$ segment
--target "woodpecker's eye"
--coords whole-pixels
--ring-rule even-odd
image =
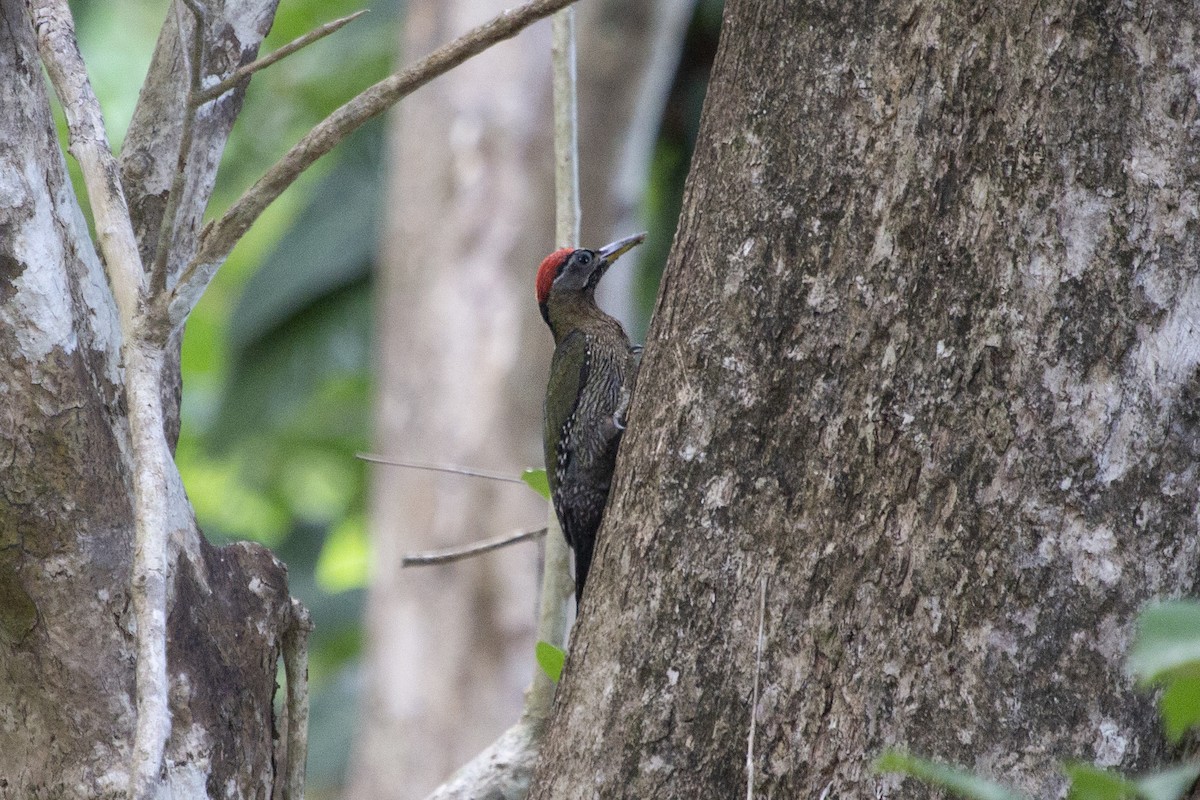
[[[579,264],[586,266],[591,262],[592,258],[591,254],[585,251],[578,254],[577,259]]]

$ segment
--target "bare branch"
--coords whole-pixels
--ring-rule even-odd
[[[150,286],[151,296],[156,297],[165,292],[168,262],[174,235],[175,223],[186,179],[187,160],[192,150],[195,109],[189,102],[183,107],[180,145],[175,170],[159,230],[154,263],[151,272]],[[206,10],[197,0],[181,0],[191,10],[193,17],[193,29],[192,46],[188,64],[190,80],[188,97],[193,97],[200,89],[203,69],[204,37],[207,26]],[[187,28],[180,19],[179,28],[181,35]]]
[[[377,83],[343,105],[315,127],[286,154],[215,223],[205,227],[197,253],[166,300],[166,307],[158,309],[172,329],[182,324],[235,244],[265,209],[310,166],[368,120],[382,113],[409,93],[494,44],[512,37],[529,25],[571,4],[575,0],[534,0],[516,9],[505,11],[492,20],[437,50],[421,61]]]
[[[430,552],[404,555],[401,562],[402,567],[439,565],[453,562],[484,554],[507,546],[543,536],[547,533],[547,527],[537,529],[522,531],[493,538],[462,547]]]
[[[490,480],[526,485],[524,481],[506,474],[461,467],[400,460],[373,454],[356,452],[356,458],[371,463],[427,471],[439,472],[480,478]]]
[[[139,301],[145,288],[142,266],[121,183],[117,164],[107,137],[100,107],[90,83],[77,43],[72,16],[65,0],[28,0],[35,28],[39,53],[66,115],[69,134],[69,149],[80,165],[96,224],[96,233],[114,294],[123,331],[128,335],[133,329]]]
[[[578,153],[574,9],[568,8],[554,16],[552,45],[555,133],[556,217],[556,240],[560,245],[579,246],[580,212],[578,174]],[[547,511],[550,534],[546,540],[537,639],[560,647],[565,646],[569,603],[574,586],[569,570],[570,556],[552,503]],[[540,670],[536,670],[532,684],[527,693],[524,714],[528,718],[546,721],[552,712],[555,689],[553,682]]]
[[[327,23],[281,47],[270,54],[241,67],[216,85],[202,91],[197,90],[189,97],[189,104],[193,109],[217,98],[240,85],[255,73],[270,66],[303,48],[339,30],[347,24],[367,13],[370,9],[364,9],[355,13]]]
[[[528,796],[539,745],[545,730],[545,721],[522,718],[468,763],[458,769],[450,779],[427,795],[426,800],[477,800],[481,798],[523,798]]]
[[[128,338],[122,347],[133,459],[135,541],[131,593],[137,628],[136,696],[137,718],[130,776],[130,796],[135,800],[157,797],[163,752],[170,732],[166,643],[168,555],[168,525],[167,474],[174,467],[163,432],[163,409],[159,388],[165,352],[156,345]]]
[[[576,79],[575,18],[573,9],[567,9],[554,17],[552,46],[553,76],[555,185],[556,207],[556,241],[559,247],[580,247],[580,204],[578,158],[578,121]]]
[[[287,724],[287,748],[286,767],[283,773],[285,782],[282,795],[283,800],[303,800],[308,744],[309,692],[308,687],[308,637],[314,626],[308,611],[299,601],[293,598],[291,602],[293,619],[283,638],[283,658],[287,684],[286,702]]]

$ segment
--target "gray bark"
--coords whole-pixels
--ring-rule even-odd
[[[552,342],[533,301],[532,280],[539,260],[554,248],[549,24],[543,24],[516,43],[496,48],[408,99],[394,126],[392,196],[380,290],[380,399],[377,448],[382,452],[419,461],[506,469],[515,476],[524,466],[541,466],[540,426],[542,397]],[[546,518],[545,504],[521,487],[380,467],[375,475],[373,511],[376,570],[368,601],[368,680],[350,797],[422,797],[517,721],[532,672],[537,583],[536,551],[527,545],[450,566],[400,570],[399,559],[407,552],[459,545],[518,528],[537,527]],[[583,123],[596,126],[583,143],[581,162],[596,177],[588,193],[592,245],[600,244],[620,225],[634,225],[635,202],[626,172],[644,170],[691,0],[673,0],[652,13],[626,0],[593,4],[597,14],[615,18],[624,10],[637,25],[620,27],[584,12],[580,22],[579,72]],[[405,49],[410,62],[507,2],[410,2]]]
[[[171,3],[120,154],[121,178],[133,220],[143,263],[149,265],[154,261],[168,196],[178,161],[190,75],[187,64],[191,50],[180,45],[180,21],[188,41],[194,32],[194,18],[182,3]],[[196,115],[184,189],[173,224],[173,239],[167,263],[168,285],[172,284],[195,251],[199,230],[228,136],[241,109],[245,91],[244,85],[199,108]],[[254,59],[274,17],[279,0],[248,0],[223,3],[219,12],[210,12],[204,36],[202,76],[224,76]],[[179,362],[182,328],[171,337],[162,382],[168,441],[173,451],[179,432],[179,404],[182,387]]]
[[[0,497],[0,797],[126,797],[135,717],[135,630],[130,606],[133,539],[130,439],[116,306],[70,183],[56,137],[29,14],[20,0],[0,0],[0,215],[0,458],[4,465]],[[245,544],[213,549],[198,531],[176,472],[167,477],[167,512],[171,533],[166,649],[172,726],[162,767],[163,796],[263,797],[273,782],[272,702],[281,632],[291,623],[285,568],[263,548]],[[198,221],[233,115],[213,110],[198,127],[192,182],[180,215]],[[172,84],[176,104],[156,100],[159,115],[134,122],[125,149],[175,164],[170,141],[149,142],[170,129],[183,87],[160,70],[177,69],[178,56],[157,61],[147,86]],[[252,57],[269,23],[274,3],[229,3],[210,19],[237,60]],[[150,210],[163,188],[127,170],[123,175],[143,255],[153,250],[157,224]],[[169,413],[167,429],[177,424],[177,407]]]
[[[1178,3],[846,3],[835,8],[770,0],[730,0],[676,242],[648,342],[605,525],[532,797],[736,797],[747,793],[746,753],[752,713],[756,719],[752,787],[754,797],[927,797],[929,788],[870,773],[869,763],[885,746],[900,745],[1008,780],[1035,797],[1062,796],[1061,758],[1140,769],[1166,758],[1149,697],[1136,691],[1120,669],[1137,609],[1148,597],[1193,592],[1196,584],[1200,355],[1200,238],[1197,7]],[[762,659],[756,657],[761,582],[767,582]]]

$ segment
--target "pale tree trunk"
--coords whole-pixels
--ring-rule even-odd
[[[135,716],[136,629],[130,590],[134,549],[132,458],[117,307],[69,180],[56,137],[30,15],[21,0],[0,0],[0,248],[0,534],[0,720],[0,797],[124,797],[128,789]],[[264,797],[273,783],[272,702],[281,637],[291,614],[284,567],[262,547],[241,544],[214,550],[199,534],[176,471],[166,476],[166,518],[170,529],[167,620],[168,699],[171,725],[162,764],[162,787],[176,797]],[[136,117],[126,139],[126,190],[143,257],[150,263],[162,214],[162,182],[151,178],[156,162],[166,162],[168,186],[181,136],[176,110],[187,87],[186,71],[170,65],[181,60],[173,6],[146,90],[154,109]],[[178,230],[190,247],[228,131],[240,105],[240,90],[201,114],[196,126],[188,192],[180,204]],[[253,57],[274,13],[274,1],[229,3],[213,17],[207,62],[218,75]],[[171,405],[164,422],[177,431],[177,405]],[[177,385],[178,371],[169,368],[164,383]]]
[[[1200,249],[1197,6],[1179,3],[850,3],[831,8],[771,0],[730,0],[676,242],[649,339],[598,553],[532,797],[681,797],[758,797],[927,797],[930,789],[870,772],[872,757],[898,744],[1011,781],[1034,797],[1062,796],[1061,758],[1139,769],[1166,757],[1148,696],[1135,690],[1120,668],[1137,608],[1149,597],[1193,592],[1196,584],[1200,355]]]
[[[517,475],[537,457],[527,418],[536,415],[538,331],[530,321],[520,266],[549,245],[547,179],[528,168],[548,170],[545,110],[540,102],[548,78],[548,26],[544,22],[515,42],[495,49],[414,95],[394,119],[391,158],[394,163],[379,284],[377,451],[400,458],[451,465],[468,465]],[[538,524],[545,515],[537,496],[521,486],[413,470],[377,466],[373,483],[373,572],[367,610],[367,673],[361,730],[348,797],[403,798],[423,796],[515,720],[529,675],[537,579],[535,546],[524,545],[463,563],[400,571],[403,553],[458,545]],[[503,2],[430,2],[409,3],[403,51],[409,61],[505,6]]]
[[[540,424],[542,395],[552,343],[533,301],[532,277],[540,259],[554,248],[549,24],[544,24],[510,45],[495,49],[413,96],[394,120],[392,153],[393,171],[380,281],[377,449],[387,455],[420,462],[481,467],[517,476],[524,467],[541,466]],[[348,796],[358,798],[421,797],[517,721],[532,673],[539,561],[535,545],[525,544],[464,563],[400,570],[403,554],[458,545],[544,523],[547,506],[525,487],[377,466],[373,492],[374,570],[367,611],[369,636],[363,720]],[[638,185],[628,174],[644,172],[692,0],[672,0],[651,14],[630,0],[606,0],[581,8],[579,58],[582,118],[596,127],[585,139],[581,162],[592,175],[590,235],[606,237],[622,226],[634,227]],[[495,0],[428,0],[409,4],[404,48],[409,60],[509,4]]]

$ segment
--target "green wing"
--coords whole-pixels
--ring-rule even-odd
[[[567,458],[565,452],[560,456],[557,444],[569,431],[564,430],[574,418],[580,389],[587,380],[590,367],[588,342],[584,333],[574,330],[557,345],[552,360],[544,407],[544,452],[547,476],[552,494],[557,492],[560,476],[566,469],[566,463],[559,460]]]

